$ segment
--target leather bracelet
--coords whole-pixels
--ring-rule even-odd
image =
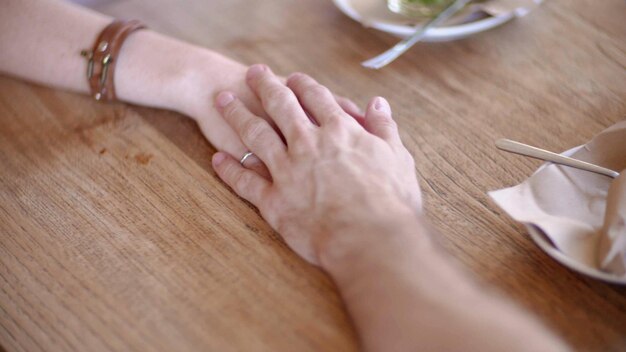
[[[118,55],[125,40],[132,32],[147,27],[138,20],[121,21],[123,20],[115,20],[104,29],[99,35],[91,51],[87,50],[81,51],[81,55],[88,59],[87,72],[87,77],[91,93],[96,100],[111,101],[116,100],[114,81],[114,75],[116,62]]]

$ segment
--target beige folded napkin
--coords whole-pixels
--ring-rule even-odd
[[[540,4],[544,0],[486,0],[486,1],[469,6],[464,9],[447,21],[445,25],[454,25],[471,21],[476,19],[475,15],[479,12],[492,16],[497,16],[505,14],[513,13],[517,16],[523,16]],[[414,26],[421,22],[399,14],[394,13],[387,8],[386,0],[348,0],[351,6],[362,18],[361,22],[366,26],[372,23],[385,23],[399,25],[407,25]]]
[[[603,270],[626,277],[626,170],[624,170],[616,180],[611,185],[607,199],[604,223],[600,232],[600,236],[598,250],[598,264]]]
[[[518,222],[535,225],[545,233],[557,249],[569,257],[589,267],[605,271],[626,278],[626,178],[625,171],[616,179],[564,166],[547,164],[520,185],[488,193],[496,203]],[[575,150],[571,156],[578,159],[616,170],[626,170],[626,121],[622,121],[603,131],[585,145]]]

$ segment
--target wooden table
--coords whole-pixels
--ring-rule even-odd
[[[119,104],[103,105],[84,97],[0,77],[0,344],[8,351],[150,351],[253,351],[348,351],[357,349],[357,338],[330,278],[293,255],[250,206],[240,200],[217,179],[209,164],[212,150],[191,120],[173,113]],[[442,243],[483,281],[494,285],[540,317],[578,350],[626,350],[626,289],[585,278],[555,263],[532,243],[523,228],[507,217],[486,197],[486,191],[517,184],[533,172],[540,162],[496,152],[492,141],[503,136],[558,151],[583,143],[604,128],[626,117],[626,1],[550,0],[530,16],[471,38],[448,43],[422,44],[379,73],[361,68],[358,62],[389,47],[397,39],[365,28],[343,16],[328,0],[267,0],[251,3],[246,0],[205,1],[121,0],[92,5],[105,13],[126,18],[141,18],[157,30],[225,52],[247,63],[265,62],[283,74],[298,70],[310,73],[334,90],[363,104],[373,95],[389,96],[407,146],[416,158],[429,216],[443,232]]]

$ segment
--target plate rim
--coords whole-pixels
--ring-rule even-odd
[[[503,24],[515,18],[515,13],[510,13],[502,15],[490,17],[477,21],[455,26],[440,27],[429,29],[426,33],[424,40],[431,41],[455,39],[468,36],[474,34],[488,30]],[[411,26],[397,25],[379,22],[372,22],[368,27],[399,36],[408,36],[415,32],[415,28]],[[333,0],[333,3],[346,15],[352,19],[362,24],[360,14],[353,9],[349,4],[350,0]]]
[[[569,257],[562,252],[555,248],[553,244],[549,243],[541,232],[535,225],[524,223],[524,225],[528,231],[531,238],[539,248],[545,252],[549,256],[560,264],[573,271],[588,277],[609,283],[619,285],[626,285],[626,278],[613,275],[588,266],[577,261]]]

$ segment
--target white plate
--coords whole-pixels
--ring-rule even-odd
[[[515,18],[515,13],[508,13],[503,15],[485,18],[481,20],[460,25],[433,28],[428,30],[423,40],[429,42],[454,40],[466,37],[477,33],[482,32],[501,25]],[[381,22],[368,23],[369,27],[401,37],[409,36],[415,32],[415,27]],[[351,6],[352,0],[333,0],[334,4],[345,14],[349,17],[358,22],[362,22],[362,16]]]
[[[626,285],[626,278],[621,277],[592,268],[585,265],[567,256],[556,248],[554,246],[538,228],[533,225],[525,224],[526,227],[531,237],[538,247],[551,257],[564,266],[574,271],[589,277],[599,280],[614,284]]]
[[[551,257],[564,266],[574,271],[592,278],[614,284],[626,285],[626,278],[607,273],[588,266],[569,257],[555,247],[549,239],[534,225],[525,223],[525,225],[532,239],[537,245],[542,250]],[[579,146],[562,153],[564,156],[570,156],[583,146]],[[536,171],[540,170],[548,164],[544,164]]]

